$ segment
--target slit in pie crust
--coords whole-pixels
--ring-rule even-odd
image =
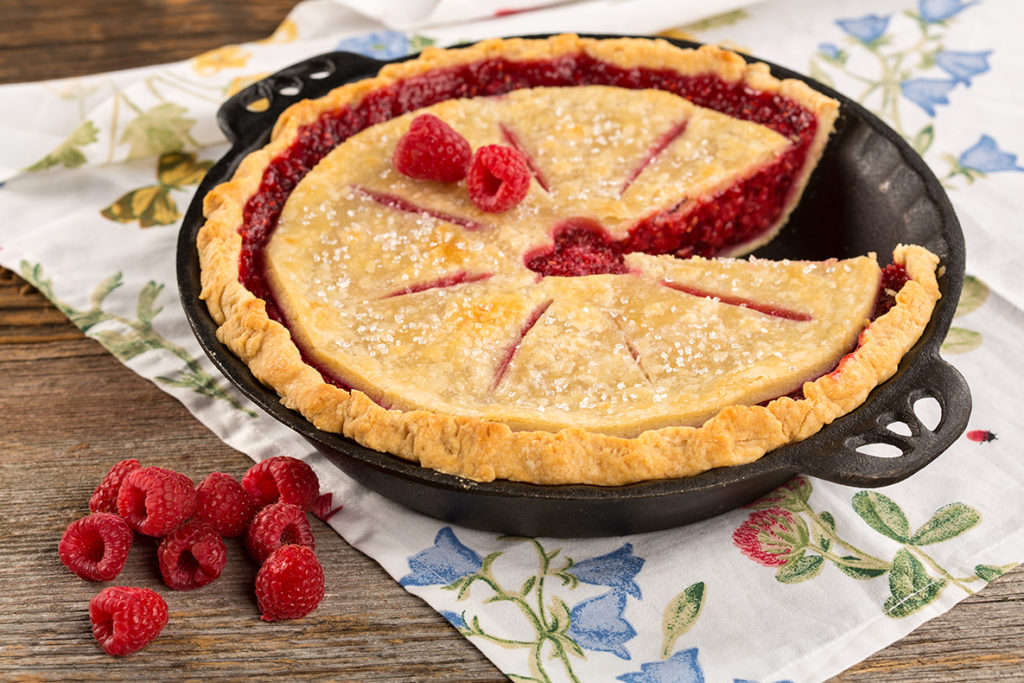
[[[378,75],[293,106],[281,117],[267,146],[245,158],[232,180],[210,191],[198,240],[204,298],[219,328],[217,336],[290,406],[320,428],[441,471],[476,480],[508,479],[545,484],[582,483],[612,485],[697,474],[707,469],[753,461],[778,446],[805,438],[862,403],[872,388],[889,377],[926,326],[937,298],[936,257],[919,246],[900,246],[884,270],[873,255],[817,262],[738,258],[774,237],[793,209],[827,141],[839,105],[799,81],[774,79],[765,67],[718,48],[681,49],[661,40],[585,39],[568,35],[538,40],[494,40],[455,50],[429,49],[414,60],[386,66]],[[415,115],[434,113],[478,148],[492,143],[515,147],[526,157],[533,178],[525,199],[507,211],[492,214],[476,209],[463,184],[416,180],[394,171],[390,155]]]

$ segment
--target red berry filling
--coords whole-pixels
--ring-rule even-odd
[[[812,320],[812,316],[806,313],[762,303],[745,298],[720,294],[670,281],[662,281],[663,285],[671,289],[694,296],[706,298],[712,298],[724,304],[743,307],[771,316],[790,320],[803,321]]]
[[[508,346],[495,372],[492,384],[492,390],[498,387],[506,372],[526,336],[534,326],[538,323],[553,301],[548,300],[536,308],[526,320],[520,330],[515,341]]]
[[[898,264],[891,264],[882,269],[880,288],[872,318],[875,318],[885,313],[896,304],[896,295],[910,278],[905,268]]]
[[[587,218],[569,218],[553,230],[553,245],[548,248],[540,248],[526,254],[524,263],[531,270],[545,276],[580,276],[606,273],[621,274],[628,272],[620,245],[613,240],[598,222]]]
[[[106,588],[89,601],[89,613],[93,635],[104,652],[111,655],[122,656],[138,651],[154,639],[168,622],[168,609],[165,601],[159,594],[147,588],[114,586]]]
[[[214,530],[202,522],[193,520],[183,525],[162,539],[157,550],[160,571],[166,585],[175,590],[188,590],[198,588],[207,584],[219,577],[227,561],[226,548],[224,541]]]
[[[467,140],[438,117],[431,114],[423,114],[414,118],[408,130],[400,139],[393,153],[392,162],[397,171],[412,178],[448,182],[458,181],[465,177],[467,168],[471,155],[471,147]]]
[[[72,522],[66,529],[58,545],[58,554],[63,564],[81,578],[94,581],[109,581],[115,578],[123,569],[131,547],[133,538],[132,530],[124,520],[114,514],[99,512]]]
[[[427,207],[423,207],[397,195],[381,192],[358,186],[354,186],[355,190],[379,204],[402,212],[428,215],[439,220],[459,225],[468,230],[482,230],[489,227],[474,220],[434,210]]]

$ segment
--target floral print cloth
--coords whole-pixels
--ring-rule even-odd
[[[1012,0],[886,0],[677,3],[597,0],[574,3],[515,2],[518,12],[484,13],[451,24],[454,2],[416,3],[422,15],[387,15],[388,1],[371,17],[355,14],[349,2],[301,2],[273,36],[256,44],[226,46],[181,63],[83,78],[0,87],[0,213],[0,263],[24,275],[78,326],[131,368],[175,396],[226,442],[258,459],[283,453],[305,458],[316,468],[325,487],[315,511],[353,545],[377,560],[400,584],[432,605],[515,681],[815,681],[835,675],[954,605],[1024,559],[1024,469],[1018,446],[1024,434],[1017,417],[1024,396],[1020,341],[1024,333],[1024,286],[1019,275],[1024,236],[1019,217],[1024,187],[1024,96],[1015,79],[1024,54],[1019,34],[1024,7]],[[189,330],[175,293],[174,248],[180,218],[202,176],[227,148],[214,118],[220,102],[246,85],[295,61],[336,48],[388,59],[438,44],[496,35],[562,30],[657,33],[723,43],[807,74],[841,91],[881,117],[925,159],[946,188],[965,230],[969,275],[943,352],[972,385],[974,408],[968,431],[930,466],[900,484],[864,491],[800,476],[743,509],[688,527],[627,537],[584,540],[510,537],[456,527],[415,514],[355,484],[298,438],[238,395],[206,360]],[[934,425],[937,408],[923,401],[919,417]]]

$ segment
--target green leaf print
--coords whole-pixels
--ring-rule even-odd
[[[990,289],[982,280],[972,275],[966,275],[956,309],[953,317],[959,317],[972,312],[978,309],[984,304],[988,297]]]
[[[113,355],[124,362],[135,358],[148,351],[163,351],[171,353],[186,365],[175,377],[156,377],[157,381],[169,386],[187,388],[207,397],[225,401],[253,418],[257,413],[246,408],[212,376],[201,368],[200,362],[181,347],[160,335],[153,327],[153,320],[163,309],[154,307],[156,299],[165,286],[152,281],[144,285],[138,294],[135,320],[109,313],[102,308],[105,299],[124,283],[121,271],[100,281],[90,296],[88,309],[76,309],[55,296],[51,281],[43,276],[43,266],[22,261],[20,269],[23,278],[38,289],[80,329],[98,341]],[[92,329],[104,323],[114,323],[110,327],[98,330]]]
[[[906,549],[901,548],[894,558],[889,578],[891,597],[886,600],[883,607],[884,613],[888,616],[895,618],[905,617],[918,611],[935,600],[947,584],[947,580],[930,577],[923,564]]]
[[[855,511],[873,529],[894,540],[905,543],[909,541],[910,531],[910,524],[898,504],[883,494],[872,491],[861,491],[854,495],[852,502]]]
[[[911,142],[916,152],[921,155],[925,153],[934,141],[935,134],[933,125],[929,124],[923,128],[914,135]]]
[[[157,177],[160,184],[178,189],[183,189],[187,186],[198,185],[212,165],[213,161],[197,161],[195,153],[177,152],[166,152],[159,157],[157,171]]]
[[[972,330],[956,327],[951,327],[948,332],[946,338],[943,342],[940,348],[942,352],[949,354],[958,354],[972,351],[980,347],[983,341],[982,335],[978,332]]]
[[[836,523],[832,514],[827,511],[824,511],[818,515],[818,520],[822,524],[815,535],[818,546],[823,550],[827,551],[831,546],[831,537],[835,535],[836,531]]]
[[[983,281],[973,275],[967,275],[964,281],[954,317],[964,316],[980,308],[988,298],[989,288]],[[957,354],[972,351],[982,344],[983,338],[981,334],[975,331],[958,327],[951,327],[941,347],[941,351],[948,354]]]
[[[982,580],[989,582],[994,580],[1004,574],[1006,570],[1000,567],[989,565],[978,565],[974,568],[978,577]]]
[[[35,172],[58,166],[69,168],[74,168],[84,165],[87,160],[85,155],[80,148],[96,142],[98,138],[99,130],[91,120],[83,120],[65,141],[39,161],[28,167],[26,171]]]
[[[124,223],[130,223],[137,220],[142,228],[174,224],[181,216],[170,190],[183,190],[185,186],[198,184],[212,165],[212,161],[197,162],[195,154],[182,152],[168,152],[159,157],[157,167],[158,184],[135,189],[120,197],[100,212],[107,219]]]
[[[867,580],[879,577],[889,571],[889,567],[879,567],[859,566],[860,558],[853,556],[844,556],[836,565],[838,569],[848,576],[858,580]]]
[[[128,158],[138,158],[157,155],[167,152],[179,151],[188,145],[198,146],[188,133],[197,121],[185,116],[188,110],[183,106],[169,102],[164,102],[141,113],[125,127],[120,143],[130,145]]]
[[[419,34],[415,34],[410,38],[409,49],[410,54],[420,52],[427,47],[433,45],[436,41],[432,38]]]
[[[981,519],[980,513],[973,508],[962,503],[953,503],[939,509],[910,539],[910,543],[914,545],[928,545],[948,540],[961,534],[979,523]]]
[[[791,584],[802,582],[813,578],[819,574],[824,565],[824,557],[815,554],[805,555],[805,551],[802,550],[777,570],[775,577],[780,583]]]
[[[706,594],[706,588],[704,582],[697,582],[686,588],[673,599],[665,609],[662,628],[663,635],[662,650],[662,657],[667,658],[671,656],[677,640],[693,626],[702,610]]]

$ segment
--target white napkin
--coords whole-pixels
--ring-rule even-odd
[[[203,171],[227,150],[213,117],[221,101],[248,82],[306,57],[337,48],[390,57],[430,44],[505,34],[558,31],[655,32],[692,20],[695,3],[595,0],[586,3],[413,1],[403,16],[391,4],[312,0],[299,4],[273,37],[263,42],[223,48],[185,62],[76,79],[0,87],[0,215],[0,263],[22,274],[127,365],[178,398],[223,440],[256,459],[284,453],[306,458],[320,474],[325,494],[317,511],[350,543],[377,560],[396,580],[440,611],[502,670],[517,680],[726,681],[818,681],[844,670],[979,589],[1024,557],[1024,468],[1017,453],[1024,431],[1020,425],[1024,288],[1016,273],[1024,245],[1018,214],[1024,187],[1024,135],[1019,124],[1024,99],[1015,81],[1024,53],[1016,28],[1024,24],[1024,7],[1008,1],[916,0],[833,3],[777,0],[739,9],[739,2],[702,3],[700,10],[727,12],[686,27],[699,40],[729,44],[826,81],[874,111],[916,143],[947,189],[964,226],[970,276],[946,350],[973,388],[974,410],[968,433],[928,467],[900,484],[868,492],[801,477],[755,506],[681,529],[608,539],[517,539],[455,527],[412,513],[354,483],[299,438],[251,405],[218,376],[189,331],[175,291],[174,249],[180,219]],[[494,7],[534,10],[493,18]]]

